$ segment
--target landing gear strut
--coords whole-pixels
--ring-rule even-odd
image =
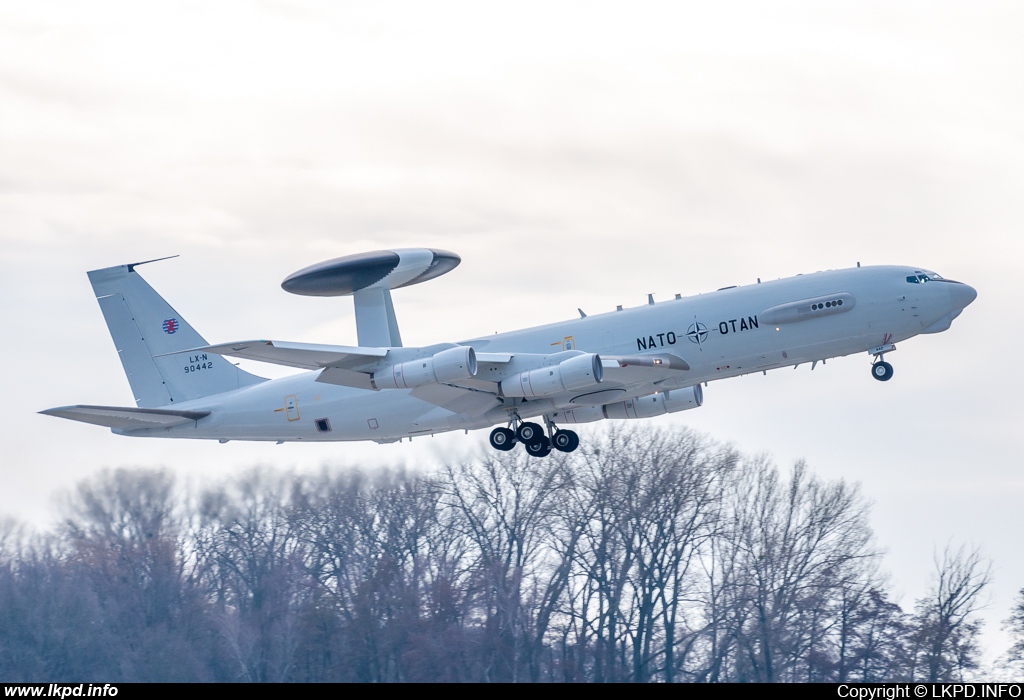
[[[551,418],[545,414],[544,419],[548,434],[548,440],[551,447],[560,451],[568,453],[573,451],[578,448],[580,441],[578,436],[574,431],[562,429],[558,429]]]

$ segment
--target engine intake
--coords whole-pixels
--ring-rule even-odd
[[[520,397],[529,398],[554,394],[564,391],[571,391],[598,385],[603,379],[603,369],[600,357],[596,354],[580,354],[553,366],[524,371],[501,382],[500,387],[503,395],[510,397]]]
[[[393,365],[371,375],[371,385],[377,389],[402,389],[418,387],[433,383],[444,383],[472,378],[477,374],[477,361],[474,348],[467,346],[446,349],[430,357],[407,361]]]

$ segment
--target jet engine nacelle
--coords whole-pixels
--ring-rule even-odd
[[[578,390],[594,386],[600,383],[603,377],[603,370],[600,357],[596,354],[581,354],[553,366],[524,371],[500,383],[502,394],[509,397],[524,397],[529,398],[554,394],[564,391]]]
[[[674,389],[668,392],[665,399],[666,412],[672,413],[699,407],[703,405],[703,393],[701,385],[698,384],[691,387],[680,389]]]
[[[582,406],[560,411],[555,414],[554,418],[556,422],[568,424],[578,424],[597,421],[605,419],[602,406]]]
[[[672,413],[701,406],[703,401],[703,393],[700,384],[682,389],[674,389],[667,393],[661,393],[632,399],[603,406],[604,416],[609,419],[636,419],[647,418],[668,413]]]
[[[474,348],[467,346],[446,349],[430,357],[412,360],[392,365],[371,375],[371,385],[377,389],[402,389],[418,387],[433,383],[443,383],[473,378],[477,373],[477,361]]]

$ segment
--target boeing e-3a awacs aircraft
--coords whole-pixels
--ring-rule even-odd
[[[402,346],[390,290],[436,278],[462,262],[455,253],[431,249],[397,249],[341,257],[300,270],[281,283],[286,292],[317,296],[354,296],[358,347],[257,340],[210,345],[138,275],[138,263],[91,271],[89,277],[135,396],[136,408],[80,405],[48,409],[42,413],[109,427],[116,434],[144,437],[277,441],[336,441],[371,440],[382,443],[459,429],[493,428],[489,443],[497,450],[510,450],[519,442],[533,456],[577,449],[580,437],[566,426],[605,419],[640,419],[702,406],[702,386],[709,381],[858,353],[875,357],[870,371],[875,380],[888,381],[894,370],[884,358],[901,340],[942,331],[977,297],[974,288],[923,269],[898,266],[860,267],[814,273],[661,302],[590,316],[471,340],[420,347]],[[272,380],[250,374],[226,360],[226,356],[284,365],[310,371]]]

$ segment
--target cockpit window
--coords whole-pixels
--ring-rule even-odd
[[[913,283],[917,284],[926,283],[933,280],[944,280],[940,275],[933,273],[919,273],[915,275],[906,277],[907,283]]]

